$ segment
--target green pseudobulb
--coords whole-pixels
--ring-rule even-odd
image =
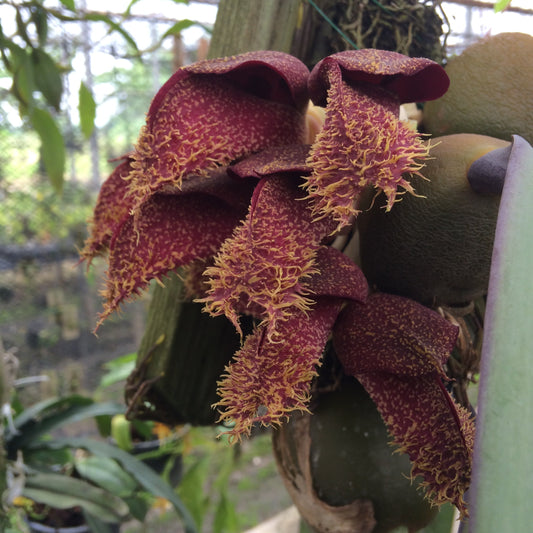
[[[359,224],[362,268],[371,286],[379,290],[409,297],[428,305],[442,304],[453,305],[466,303],[486,293],[500,194],[475,192],[468,181],[467,174],[473,163],[489,152],[510,146],[509,142],[494,138],[475,134],[455,134],[432,140],[431,157],[421,171],[428,180],[418,179],[412,183],[418,196],[406,194],[388,212],[384,209],[385,199],[379,195],[370,208],[362,212],[358,219]],[[479,179],[489,181],[493,170],[489,167]]]

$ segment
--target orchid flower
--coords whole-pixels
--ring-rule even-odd
[[[428,157],[429,145],[423,142],[416,132],[398,118],[400,103],[430,100],[437,98],[447,90],[449,83],[448,77],[439,65],[428,59],[407,57],[398,53],[371,49],[364,49],[356,52],[348,51],[335,54],[324,59],[315,66],[309,79],[310,95],[316,105],[326,105],[325,124],[310,152],[309,163],[314,170],[305,183],[317,216],[333,216],[340,228],[349,224],[358,212],[357,202],[363,190],[369,186],[384,192],[388,199],[387,208],[391,208],[401,187],[412,194],[414,191],[405,174],[421,175],[423,160]]]
[[[400,449],[408,453],[413,461],[413,476],[420,475],[436,503],[451,499],[464,513],[463,495],[468,485],[473,434],[472,421],[446,392],[443,366],[455,343],[457,328],[433,311],[413,301],[382,294],[371,295],[361,270],[348,256],[331,246],[334,237],[357,216],[361,192],[370,187],[385,193],[390,210],[401,191],[415,192],[408,175],[419,175],[430,146],[398,119],[399,103],[440,97],[447,90],[448,78],[441,67],[429,60],[408,58],[392,52],[362,50],[337,54],[320,61],[311,74],[298,59],[278,52],[253,52],[223,59],[203,61],[179,70],[155,96],[135,150],[126,156],[103,185],[95,209],[90,236],[81,256],[89,261],[95,256],[107,252],[109,265],[104,293],[106,301],[100,322],[127,300],[178,267],[188,266],[196,278],[197,296],[211,315],[225,315],[242,335],[239,319],[244,312],[257,319],[255,330],[246,337],[218,384],[220,420],[232,423],[233,438],[249,433],[253,423],[280,425],[293,410],[308,410],[312,381],[317,375],[325,345],[332,338],[345,372],[358,378],[371,394]],[[316,105],[325,105],[325,125],[311,146],[304,144],[308,93]],[[198,264],[210,265],[198,274]]]
[[[106,302],[100,323],[124,301],[144,289],[150,281],[192,261],[211,257],[244,215],[253,187],[251,183],[234,182],[224,171],[228,163],[270,146],[303,142],[305,134],[306,84],[309,71],[297,58],[278,52],[252,52],[235,57],[200,62],[177,71],[158,92],[152,103],[135,149],[115,170],[102,186],[94,213],[90,236],[80,256],[89,261],[96,255],[109,251],[109,266],[104,294]]]
[[[452,501],[464,515],[466,508],[464,493],[470,482],[474,432],[473,422],[467,410],[454,402],[444,386],[447,381],[443,366],[456,342],[458,328],[433,311],[408,298],[375,292],[364,305],[354,302],[347,305],[336,323],[333,338],[335,349],[346,374],[356,377],[375,402],[399,450],[408,454],[413,464],[412,477],[421,476],[425,487],[436,504]]]

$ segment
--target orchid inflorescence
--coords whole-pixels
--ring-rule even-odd
[[[316,377],[326,343],[331,339],[345,373],[358,379],[374,400],[397,446],[411,456],[414,476],[420,475],[433,502],[452,501],[465,514],[464,494],[469,484],[474,427],[469,415],[447,392],[444,365],[457,339],[457,328],[434,311],[408,298],[376,292],[370,294],[366,279],[354,260],[332,245],[336,237],[350,231],[360,211],[363,192],[385,193],[389,210],[402,193],[415,193],[408,177],[420,175],[431,145],[398,118],[400,103],[436,99],[446,91],[449,82],[444,70],[430,59],[408,57],[392,52],[367,49],[337,53],[322,60],[311,72],[297,59],[281,52],[257,51],[226,58],[202,61],[179,69],[156,94],[134,151],[126,155],[102,187],[82,257],[90,262],[96,255],[109,254],[104,307],[100,322],[127,300],[177,268],[187,266],[197,299],[212,316],[225,315],[243,337],[242,345],[218,383],[220,420],[231,421],[234,438],[249,433],[253,423],[280,425],[293,410],[307,411],[312,380]],[[325,108],[325,124],[311,144],[306,144],[306,113],[310,100]],[[255,330],[245,337],[239,322],[244,313],[257,318]]]

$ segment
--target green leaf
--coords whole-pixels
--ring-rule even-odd
[[[47,449],[38,449],[30,451],[27,449],[23,449],[23,455],[25,464],[37,470],[45,470],[57,467],[57,465],[70,465],[73,463],[74,457],[71,450],[67,449],[59,449],[55,450]]]
[[[221,492],[225,491],[228,485],[230,477],[233,472],[235,468],[235,455],[233,447],[227,445],[224,449],[219,452],[223,458],[222,464],[217,473],[216,478],[214,482],[214,486]]]
[[[494,11],[496,12],[500,12],[502,11],[510,4],[511,0],[497,0],[494,5]]]
[[[533,439],[533,366],[530,361],[533,350],[533,285],[531,279],[531,267],[533,263],[533,148],[521,137],[515,135],[507,168],[496,229],[486,309],[478,404],[477,434],[474,452],[474,472],[470,492],[471,510],[470,533],[498,533],[504,531],[531,531],[531,511],[525,503],[531,491],[533,476],[533,455],[530,450]]]
[[[80,126],[82,133],[87,140],[90,137],[94,129],[94,124],[96,113],[96,104],[89,88],[82,82],[80,85],[79,94],[79,106]]]
[[[214,533],[238,533],[239,529],[238,518],[234,504],[231,502],[227,496],[226,491],[220,493],[220,499],[215,512],[213,527]]]
[[[90,531],[94,532],[103,533],[116,533],[116,528],[113,524],[107,523],[103,521],[99,518],[84,511],[83,513],[85,521]]]
[[[150,508],[154,500],[150,496],[148,493],[138,493],[131,497],[125,497],[123,498],[129,507],[130,513],[133,517],[141,522],[145,519],[146,515]],[[94,530],[100,533],[100,529]]]
[[[198,533],[193,519],[188,510],[169,484],[167,483],[149,467],[128,453],[119,448],[104,442],[83,438],[65,438],[52,441],[44,441],[39,445],[54,448],[68,447],[85,449],[97,456],[113,458],[119,462],[126,471],[130,473],[143,488],[154,496],[165,498],[173,505],[178,514],[182,517],[184,524],[186,533]]]
[[[74,0],[60,0],[61,4],[71,11],[76,11],[76,8]]]
[[[136,353],[132,353],[120,357],[106,363],[103,365],[107,372],[105,373],[101,379],[99,386],[102,387],[107,387],[120,381],[126,380],[131,373],[135,369],[137,355]]]
[[[40,4],[36,3],[30,7],[31,13],[31,19],[35,26],[37,33],[39,44],[41,47],[45,45],[47,41],[48,33],[48,12]]]
[[[105,414],[112,415],[124,412],[123,405],[111,402],[95,403],[91,400],[80,396],[75,395],[66,398],[46,400],[22,412],[14,421],[14,425],[19,433],[14,435],[10,434],[6,435],[10,450],[17,450],[36,443],[39,439],[53,430],[64,425]]]
[[[60,193],[62,189],[66,155],[65,154],[65,146],[63,137],[55,121],[49,112],[35,107],[30,114],[30,120],[33,127],[40,137],[41,143],[41,154],[46,172],[55,190]]]
[[[21,431],[24,425],[36,419],[43,419],[58,411],[62,410],[70,406],[86,406],[94,403],[92,399],[77,395],[73,395],[65,398],[49,398],[31,406],[22,411],[14,420],[14,424],[18,431]]]
[[[11,52],[10,63],[10,68],[13,75],[13,80],[12,91],[14,95],[19,101],[25,110],[33,102],[33,91],[35,86],[34,81],[34,76],[33,65],[29,56],[26,51],[13,43],[10,43],[9,48]]]
[[[63,90],[63,86],[60,71],[54,60],[41,48],[34,48],[31,53],[31,58],[33,66],[33,72],[36,87],[43,95],[49,105],[59,110]]]
[[[178,493],[193,516],[198,528],[200,529],[209,505],[209,500],[204,491],[205,482],[209,472],[209,457],[201,457],[186,471],[178,489]]]
[[[132,476],[126,472],[115,460],[108,457],[100,457],[91,456],[79,458],[75,461],[75,467],[81,477],[90,481],[94,484],[122,498],[133,494],[138,485]]]
[[[123,520],[128,514],[128,507],[125,502],[116,496],[100,488],[95,487],[84,481],[59,474],[52,474],[38,473],[27,477],[23,491],[24,496],[38,502],[60,509],[65,509],[77,506],[81,507],[89,513],[94,515],[106,522],[115,522]]]
[[[164,33],[161,39],[163,39],[171,35],[178,35],[184,30],[198,23],[188,19],[183,19],[175,24]]]

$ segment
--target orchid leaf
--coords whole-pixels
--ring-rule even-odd
[[[210,458],[206,456],[199,456],[194,462],[186,471],[177,489],[178,494],[190,512],[196,524],[200,530],[209,505],[209,497],[205,492],[206,481],[209,475]]]
[[[186,533],[196,533],[197,529],[191,516],[181,500],[170,486],[156,473],[152,469],[130,454],[119,448],[108,443],[85,438],[63,438],[43,442],[43,446],[47,446],[52,449],[65,447],[85,449],[97,456],[112,458],[122,465],[123,469],[131,475],[141,486],[152,494],[169,500],[183,520]]]
[[[64,398],[57,398],[42,401],[21,413],[13,422],[18,432],[8,436],[9,449],[14,450],[28,446],[44,436],[51,431],[67,424],[103,415],[113,415],[124,412],[124,405],[112,402],[104,402],[96,403],[89,399],[75,395]]]
[[[220,493],[220,498],[215,511],[213,526],[213,533],[238,533],[240,530],[238,516],[234,504],[229,497],[226,490],[222,490]]]
[[[85,457],[75,457],[75,466],[82,478],[87,480],[102,488],[112,494],[122,497],[131,496],[137,487],[137,484],[133,477],[121,468],[115,460],[108,457],[102,457],[89,456]]]
[[[533,262],[533,158],[533,148],[521,137],[515,136],[508,164],[497,223],[489,284],[484,330],[479,397],[478,434],[475,447],[473,485],[471,491],[472,518],[469,533],[496,533],[502,531],[528,531],[531,527],[531,513],[526,503],[531,490],[533,477],[533,457],[531,453],[533,408],[533,367],[531,363],[533,348],[533,295],[531,279],[531,266]]]
[[[64,509],[79,506],[85,509],[88,513],[97,515],[107,522],[120,522],[128,515],[128,507],[122,499],[98,487],[94,486],[83,480],[59,474],[37,473],[27,477],[23,491],[23,495],[33,500],[55,508]]]

